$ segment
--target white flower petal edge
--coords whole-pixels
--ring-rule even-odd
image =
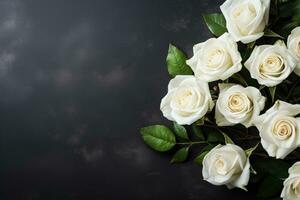
[[[286,46],[283,42],[279,41],[272,45],[266,45],[256,46],[251,54],[249,58],[244,64],[247,69],[250,73],[252,78],[257,80],[259,84],[264,85],[268,87],[272,87],[278,85],[284,80],[292,73],[296,66],[297,62],[293,55],[288,50]]]
[[[296,162],[289,170],[289,176],[284,182],[284,187],[282,191],[281,196],[283,199],[284,200],[299,200],[300,198],[300,162]]]
[[[219,97],[216,104],[215,114],[216,122],[218,126],[229,126],[240,123],[244,125],[245,127],[249,127],[253,125],[253,122],[263,109],[265,105],[266,98],[262,95],[258,89],[250,86],[246,88],[240,85],[232,84],[219,84],[219,88],[220,92]]]
[[[252,42],[256,40],[264,35],[264,29],[268,22],[269,18],[270,0],[226,0],[220,7],[221,10],[226,20],[226,26],[230,34],[231,34],[235,41],[240,41],[246,44]]]
[[[164,116],[168,119],[176,122],[181,125],[189,125],[196,121],[205,115],[205,114],[213,109],[214,104],[209,90],[208,83],[202,81],[197,79],[193,76],[187,75],[180,75],[170,80],[168,87],[168,92],[166,96],[162,99],[161,103],[160,108]]]
[[[242,69],[242,65],[241,63],[242,59],[240,53],[239,53],[237,44],[233,40],[229,33],[225,33],[218,38],[212,38],[202,43],[196,44],[193,48],[193,54],[194,54],[192,58],[185,62],[191,67],[194,72],[195,76],[201,80],[208,82],[219,80],[219,79],[224,80],[228,78],[234,74]]]
[[[254,123],[258,130],[261,138],[261,143],[264,148],[267,152],[269,156],[274,157],[278,159],[283,159],[300,145],[300,118],[293,117],[300,113],[300,104],[294,105],[281,101],[276,101],[274,105],[267,111],[263,114],[257,117],[254,121]]]
[[[249,181],[250,175],[250,162],[243,149],[236,145],[232,144],[225,145],[219,145],[212,149],[204,158],[203,163],[203,167],[202,172],[204,180],[205,180],[214,185],[226,185],[230,189],[237,187],[242,189],[247,190],[246,187]]]
[[[287,45],[289,50],[294,56],[297,60],[297,66],[294,71],[299,77],[300,75],[300,27],[297,27],[292,30],[290,35],[288,36]]]

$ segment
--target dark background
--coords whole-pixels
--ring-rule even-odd
[[[191,55],[193,44],[205,40],[211,36],[202,19],[201,14],[215,11],[219,12],[219,5],[224,1],[200,0],[74,0],[0,0],[0,187],[0,200],[95,200],[128,199],[148,200],[173,199],[189,200],[196,199],[206,200],[229,199],[255,200],[255,195],[237,189],[229,191],[224,187],[217,187],[204,182],[201,175],[201,168],[191,162],[180,165],[169,165],[170,155],[156,153],[143,144],[139,134],[139,128],[150,124],[167,123],[159,109],[160,100],[165,95],[169,78],[166,70],[165,61],[168,45],[172,41]]]

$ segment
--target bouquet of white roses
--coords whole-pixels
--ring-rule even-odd
[[[297,149],[300,145],[300,18],[300,0],[226,0],[220,7],[222,13],[204,14],[204,19],[209,29],[216,38],[211,38],[194,46],[192,56],[188,59],[186,55],[174,45],[170,45],[167,57],[168,72],[172,78],[169,83],[167,95],[161,100],[160,108],[165,118],[173,122],[173,131],[164,125],[154,125],[145,127],[140,130],[144,142],[156,151],[164,152],[168,151],[175,152],[171,162],[176,163],[186,161],[192,148],[197,154],[193,160],[202,166],[203,179],[215,185],[225,185],[229,188],[240,188],[247,191],[246,187],[250,183],[255,183],[257,195],[264,198],[280,194],[284,200],[300,200],[300,161],[300,153]]]

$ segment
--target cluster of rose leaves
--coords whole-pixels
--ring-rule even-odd
[[[203,165],[203,178],[215,185],[225,185],[229,188],[238,187],[246,190],[246,185],[250,182],[254,187],[250,188],[257,192],[257,196],[264,198],[275,196],[281,192],[284,199],[295,199],[300,198],[290,190],[300,189],[300,165],[296,164],[290,168],[295,161],[300,160],[300,152],[295,148],[283,155],[279,155],[271,149],[267,149],[267,144],[262,147],[260,143],[261,137],[256,125],[265,119],[259,113],[264,113],[280,104],[297,105],[300,100],[300,73],[288,73],[284,80],[270,81],[260,80],[259,75],[255,74],[254,61],[262,52],[259,47],[264,45],[264,49],[269,48],[282,48],[285,52],[287,39],[292,40],[290,34],[293,29],[296,34],[295,38],[300,38],[300,31],[295,31],[300,24],[300,0],[258,0],[252,1],[256,9],[261,9],[261,20],[256,26],[256,33],[252,34],[253,30],[243,29],[243,34],[239,34],[242,28],[236,30],[236,24],[230,21],[230,7],[240,4],[246,4],[251,0],[227,0],[221,7],[222,13],[203,14],[203,18],[209,29],[218,39],[211,39],[194,46],[194,56],[188,60],[186,54],[173,45],[169,46],[167,61],[168,72],[173,79],[169,82],[169,90],[187,79],[195,79],[194,76],[201,79],[194,82],[199,83],[204,91],[207,89],[209,94],[205,102],[205,109],[198,113],[203,114],[187,119],[169,115],[170,108],[164,104],[169,104],[167,95],[162,101],[161,109],[165,117],[173,121],[173,131],[163,125],[154,125],[141,128],[141,134],[144,142],[153,149],[157,151],[175,153],[170,163],[180,163],[186,161],[188,157],[193,157],[196,164]],[[258,114],[249,119],[233,122],[216,109],[216,100],[231,87],[237,87],[238,92],[244,92],[248,95],[254,94],[249,104],[257,104]],[[223,41],[233,51],[230,62],[231,70],[222,71],[214,76],[206,72],[204,68],[199,67],[199,51],[207,46],[205,50],[209,53],[209,48]],[[210,164],[209,160],[213,160],[214,164],[220,166],[217,170],[221,169],[226,163],[221,159],[214,159],[215,154],[222,154],[221,151],[234,151],[243,164],[238,177],[228,179],[224,181],[216,181],[214,177],[206,171]],[[237,9],[236,13],[241,19],[251,17],[251,9],[249,6],[245,17],[243,12]],[[298,185],[290,185],[288,176],[298,176]],[[291,55],[285,55],[287,62],[300,62],[295,58],[286,58]],[[295,114],[292,118],[300,114],[299,106],[293,107]],[[211,64],[212,60],[206,60],[206,65]],[[243,19],[241,23],[247,23],[247,19]],[[246,175],[251,172],[250,180]],[[293,174],[296,170],[298,166],[298,174]],[[250,87],[253,91],[247,94]],[[298,49],[300,39],[296,43]],[[239,146],[244,146],[242,152]],[[284,179],[285,186],[282,192]],[[221,52],[215,51],[214,55]],[[240,99],[233,101],[238,103]],[[179,98],[180,102],[185,100]],[[204,56],[209,59],[209,55]],[[294,66],[292,71],[298,66]],[[282,158],[276,159],[270,157]],[[207,88],[203,85],[207,84]]]

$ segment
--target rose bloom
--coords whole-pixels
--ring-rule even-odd
[[[176,122],[181,125],[189,125],[196,121],[205,115],[209,111],[211,111],[214,105],[211,96],[208,85],[208,83],[201,81],[197,79],[193,76],[187,75],[181,75],[177,76],[169,82],[167,95],[162,99],[161,103],[160,108],[164,116],[168,119]]]
[[[230,189],[236,187],[246,190],[245,186],[247,185],[249,180],[250,174],[250,164],[249,159],[246,155],[243,149],[236,145],[232,144],[228,144],[223,146],[219,145],[212,149],[204,158],[203,163],[203,167],[202,172],[204,180],[205,180],[214,185],[226,185]]]
[[[225,80],[235,73],[241,70],[242,66],[241,63],[242,59],[240,54],[238,50],[237,44],[236,44],[228,33],[224,33],[223,35],[218,38],[213,38],[209,39],[205,42],[197,44],[193,47],[193,52],[194,54],[192,58],[186,61],[186,62],[193,70],[196,77],[204,81],[209,82],[221,79],[221,80]]]
[[[296,66],[296,60],[288,50],[284,43],[279,41],[272,45],[266,45],[256,46],[251,54],[249,58],[244,64],[250,73],[252,78],[257,80],[259,84],[269,87],[275,86],[279,84],[289,76],[292,72]]]
[[[218,126],[227,126],[236,124],[240,123],[247,127],[253,126],[253,120],[259,115],[261,110],[263,110],[265,103],[266,98],[262,95],[258,89],[253,87],[243,87],[239,85],[233,84],[219,84],[220,93],[216,105],[215,114],[216,122]]]
[[[246,44],[256,40],[264,35],[264,31],[265,27],[268,23],[269,16],[270,0],[227,0],[222,4],[220,8],[226,20],[226,26],[229,32],[232,36],[235,41],[240,41]]]
[[[284,187],[282,191],[281,196],[283,199],[284,200],[299,200],[300,198],[300,162],[296,162],[289,170],[289,176],[284,182]]]
[[[292,30],[290,35],[288,37],[287,44],[288,48],[290,51],[294,56],[297,60],[297,66],[294,71],[299,77],[300,75],[300,27],[296,27],[296,28]]]
[[[293,117],[300,113],[300,104],[294,105],[281,101],[276,101],[274,105],[262,115],[258,116],[254,122],[255,125],[259,131],[261,139],[261,143],[264,148],[267,152],[269,156],[274,157],[278,159],[283,159],[300,145],[300,118]]]

